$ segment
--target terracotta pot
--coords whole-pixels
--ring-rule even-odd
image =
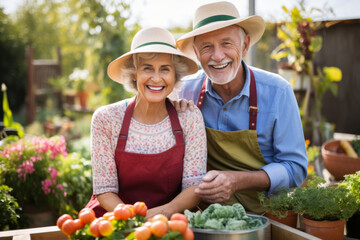
[[[293,210],[289,210],[291,211],[288,211],[287,217],[282,218],[280,219],[275,215],[272,212],[272,211],[266,213],[265,216],[268,217],[268,218],[276,221],[291,227],[296,228],[297,224],[297,220],[298,216],[297,215]],[[285,211],[281,212],[281,215],[284,215],[285,213]]]
[[[322,239],[331,240],[343,240],[344,238],[344,232],[345,222],[344,220],[332,221],[317,221],[311,220],[303,216],[302,217],[302,218],[304,226],[304,230],[305,232]]]
[[[342,150],[340,146],[340,140],[331,140],[324,143],[321,148],[321,153],[323,161],[324,167],[334,176],[335,180],[339,181],[344,179],[344,175],[350,174],[354,174],[356,172],[360,170],[360,158],[356,158],[347,156]]]
[[[77,95],[79,99],[80,105],[82,108],[86,108],[87,106],[87,101],[89,93],[86,91],[81,91],[77,93]]]

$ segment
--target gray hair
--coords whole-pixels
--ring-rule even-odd
[[[135,80],[136,76],[137,69],[140,58],[145,59],[153,59],[157,57],[160,53],[136,53],[126,60],[124,65],[122,66],[121,73],[121,78],[124,85],[126,89],[133,92],[137,92],[137,84]],[[175,72],[175,87],[173,88],[178,88],[180,84],[180,80],[188,73],[189,68],[185,61],[183,57],[176,55],[172,54],[172,62],[174,66]]]

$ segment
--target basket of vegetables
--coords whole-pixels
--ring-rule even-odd
[[[356,172],[360,170],[360,139],[350,141],[346,140],[330,140],[324,143],[321,148],[321,153],[323,161],[324,166],[335,179],[335,180],[339,181],[344,179],[344,175],[350,174],[354,174]]]
[[[270,239],[270,224],[267,217],[249,214],[246,214],[245,210],[241,204],[236,203],[231,206],[225,206],[215,203],[217,204],[212,204],[204,211],[191,212],[187,210],[184,212],[188,219],[189,226],[193,231],[196,240],[220,240],[237,239],[241,240],[250,239]]]

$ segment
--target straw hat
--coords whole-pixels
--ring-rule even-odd
[[[177,55],[183,58],[188,67],[188,71],[187,74],[192,74],[197,72],[199,68],[196,62],[192,59],[184,55],[180,50],[176,48],[176,43],[174,38],[172,34],[168,31],[164,29],[156,27],[142,29],[136,33],[133,39],[131,46],[131,51],[127,52],[110,63],[107,70],[108,76],[113,80],[122,83],[121,74],[122,67],[131,56],[136,53],[164,53]]]
[[[240,15],[236,7],[232,3],[224,1],[217,2],[203,5],[199,7],[196,11],[194,15],[193,22],[193,31],[189,32],[178,39],[177,44],[178,48],[186,54],[192,57],[196,57],[193,48],[193,42],[195,36],[199,35],[223,28],[233,25],[237,25],[243,28],[250,37],[250,46],[255,43],[260,39],[264,32],[265,28],[265,24],[263,18],[259,16],[252,16],[245,18],[240,18]]]

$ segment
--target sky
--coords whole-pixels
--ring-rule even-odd
[[[196,8],[203,4],[213,2],[218,0],[129,0],[132,11],[132,16],[129,20],[129,24],[136,22],[142,27],[152,27],[154,26],[166,28],[170,28],[175,26],[186,27],[191,23],[193,14]],[[327,6],[332,8],[335,12],[335,16],[331,16],[329,20],[340,19],[347,19],[360,18],[360,0],[307,0],[305,6],[323,9]],[[284,6],[291,8],[297,5],[297,0],[256,0],[255,8],[256,14],[261,16],[267,21],[279,21],[285,18],[284,13],[281,7]],[[17,6],[21,5],[24,0],[0,0],[0,7],[5,7],[5,13],[11,13],[15,12]],[[248,0],[226,0],[233,3],[238,9],[241,17],[248,17]]]

